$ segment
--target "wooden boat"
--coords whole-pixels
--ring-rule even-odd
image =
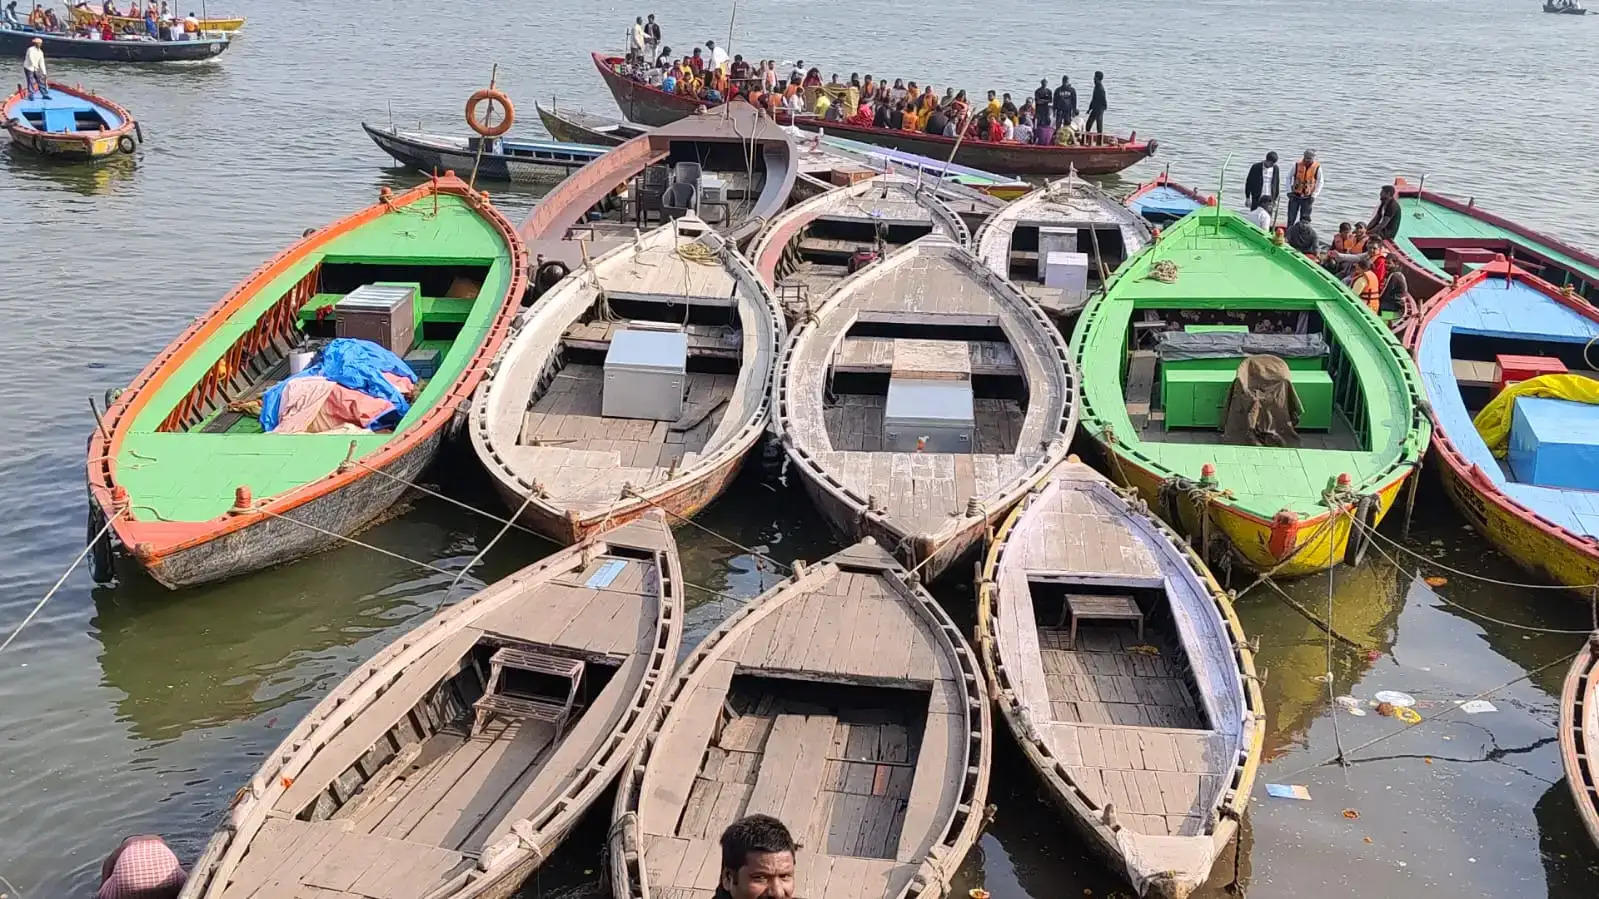
[[[636,230],[651,228],[669,219],[664,199],[681,184],[691,185],[697,214],[737,245],[745,245],[784,207],[797,177],[796,149],[786,132],[761,119],[747,103],[736,102],[635,137],[566,178],[535,207],[518,230],[540,270],[534,280],[537,293],[609,248],[630,242]],[[626,186],[626,201],[618,201],[618,188]]]
[[[1205,194],[1171,180],[1167,171],[1151,181],[1139,184],[1124,201],[1125,205],[1141,216],[1153,226],[1165,227],[1187,214],[1215,203],[1215,196]]]
[[[101,21],[108,20],[115,31],[122,32],[144,33],[146,26],[143,18],[118,15],[106,16],[94,9],[80,8],[69,3],[67,7],[70,24],[74,27],[97,27]],[[242,30],[246,21],[244,17],[200,17],[198,21],[201,32],[221,32],[230,34]]]
[[[1399,251],[1395,259],[1405,273],[1411,294],[1419,301],[1426,301],[1475,266],[1490,262],[1498,255],[1505,255],[1514,265],[1560,288],[1568,284],[1590,302],[1599,302],[1599,256],[1481,209],[1472,198],[1463,203],[1400,179],[1394,181],[1402,213],[1395,248]]]
[[[1090,300],[1073,332],[1072,353],[1082,377],[1085,433],[1106,453],[1110,474],[1118,483],[1136,488],[1148,504],[1222,565],[1236,560],[1253,569],[1290,577],[1316,572],[1360,554],[1364,541],[1350,541],[1353,517],[1372,527],[1384,517],[1427,447],[1430,428],[1418,405],[1420,390],[1414,365],[1387,328],[1331,274],[1230,211],[1216,208],[1182,218],[1113,277],[1105,293]],[[1297,423],[1298,437],[1281,428],[1277,437],[1293,445],[1259,445],[1239,408],[1228,431],[1228,398],[1247,355],[1285,359],[1302,412],[1277,411]],[[1247,406],[1248,391],[1239,390],[1239,406]]]
[[[402,165],[425,174],[433,174],[447,170],[470,172],[476,167],[478,179],[522,183],[555,183],[607,152],[608,147],[535,140],[494,139],[479,152],[483,137],[433,134],[421,131],[402,130],[392,125],[386,128],[372,126],[362,122],[362,128],[377,145]]]
[[[991,731],[989,700],[975,660],[960,631],[934,599],[880,547],[868,539],[813,566],[796,565],[794,577],[756,598],[712,632],[680,667],[669,697],[618,789],[610,842],[610,884],[615,899],[711,896],[719,881],[721,829],[746,814],[766,813],[784,821],[800,844],[794,896],[941,898],[981,829],[990,771]]]
[[[175,588],[227,578],[318,552],[380,517],[432,459],[506,334],[525,288],[525,254],[508,220],[450,173],[392,197],[385,188],[379,203],[313,232],[258,269],[194,322],[151,362],[109,408],[89,443],[87,468],[92,515],[116,517],[111,531],[124,552],[164,585]],[[421,286],[413,308],[419,348],[439,351],[436,373],[422,382],[408,412],[391,433],[263,434],[257,417],[239,408],[288,374],[290,353],[334,332],[335,320],[324,311],[360,286],[398,279]]]
[[[1434,444],[1447,494],[1473,528],[1500,551],[1530,571],[1552,582],[1572,586],[1586,599],[1599,576],[1599,507],[1593,504],[1597,482],[1585,488],[1548,486],[1522,480],[1508,459],[1496,458],[1473,424],[1473,418],[1502,386],[1496,355],[1533,353],[1562,360],[1573,372],[1590,370],[1583,349],[1599,337],[1599,310],[1501,259],[1473,271],[1433,299],[1423,311],[1419,325],[1410,338],[1434,426]]]
[[[1101,142],[1063,147],[970,140],[961,140],[937,135],[855,125],[844,122],[824,122],[811,115],[790,117],[784,112],[777,121],[809,131],[817,131],[937,159],[952,159],[956,163],[1000,174],[1064,175],[1074,170],[1083,175],[1111,174],[1127,168],[1156,153],[1157,141],[1139,141],[1135,133],[1126,138],[1106,134]],[[592,61],[616,101],[623,116],[634,122],[658,126],[674,122],[707,105],[701,99],[670,93],[644,82],[636,81],[618,72],[622,58],[593,52]]]
[[[660,514],[621,526],[524,569],[438,613],[358,667],[294,728],[245,786],[190,877],[180,899],[240,899],[250,896],[384,897],[388,899],[505,899],[516,893],[626,765],[665,697],[682,635],[685,585],[671,532]]]
[[[767,427],[771,378],[785,328],[772,296],[733,245],[692,216],[669,223],[599,257],[544,295],[509,342],[474,400],[470,430],[473,445],[507,504],[533,527],[559,541],[575,542],[604,527],[661,507],[685,519],[724,491]],[[646,354],[650,363],[675,367],[669,387],[655,387],[627,373]]]
[[[1054,317],[1069,318],[1080,312],[1090,292],[1102,288],[1111,273],[1150,242],[1150,229],[1143,219],[1096,186],[1071,174],[1037,189],[991,216],[979,231],[975,240],[975,252],[992,271],[1012,281]],[[1056,287],[1046,283],[1046,255],[1059,252],[1083,253],[1088,267],[1079,284],[1071,271],[1062,270]]]
[[[978,647],[993,698],[1054,803],[1083,836],[1093,853],[1146,896],[1185,898],[1208,879],[1215,858],[1235,836],[1261,759],[1264,707],[1250,651],[1229,597],[1182,539],[1129,502],[1108,481],[1081,462],[1067,461],[1026,497],[1002,527],[982,570],[977,621]]]
[[[1587,10],[1571,0],[1563,0],[1563,2],[1555,2],[1555,0],[1546,0],[1542,7],[1544,13],[1579,15],[1585,15]]]
[[[751,256],[763,281],[777,293],[787,313],[794,318],[801,317],[823,301],[835,285],[850,273],[928,234],[937,233],[964,247],[971,237],[965,223],[937,194],[935,182],[920,186],[916,179],[898,174],[881,174],[847,187],[836,188],[793,206],[768,224],[754,245]]]
[[[649,127],[635,125],[624,120],[597,115],[577,110],[560,108],[553,98],[550,107],[535,102],[535,108],[544,127],[556,140],[603,146],[618,146],[630,139],[646,134]]]
[[[829,152],[856,160],[876,170],[918,173],[923,177],[941,180],[971,188],[1002,201],[1015,200],[1032,191],[1033,185],[1019,179],[949,162],[947,158],[938,159],[841,137],[815,132],[814,140]]]
[[[115,102],[81,89],[51,82],[49,86],[53,98],[29,98],[21,87],[0,105],[0,116],[11,139],[12,147],[54,159],[99,162],[124,154],[132,154],[143,137],[138,124],[127,110]]]
[[[139,63],[208,60],[218,56],[230,46],[230,39],[223,37],[176,41],[163,41],[129,37],[110,41],[0,26],[0,54],[21,56],[36,38],[43,40],[43,50],[48,59],[81,59],[98,61]]]
[[[813,314],[794,328],[779,365],[776,421],[791,466],[835,529],[852,539],[871,535],[930,583],[973,550],[984,535],[1066,452],[1077,417],[1077,382],[1061,336],[1039,307],[959,245],[941,235],[929,235],[843,281]]]
[[[1559,738],[1567,785],[1572,795],[1578,813],[1591,840],[1599,845],[1599,765],[1594,754],[1599,748],[1599,633],[1592,634],[1575,657],[1564,681],[1560,705]]]

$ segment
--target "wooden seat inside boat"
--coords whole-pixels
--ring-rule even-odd
[[[552,655],[530,644],[501,645],[491,656],[491,670],[483,695],[474,704],[476,715],[472,731],[479,734],[487,722],[496,717],[542,722],[553,725],[558,735],[564,728],[574,709],[585,668],[581,660]],[[565,685],[564,690],[557,689],[554,694],[532,694],[510,691],[506,677],[508,673],[552,680]]]

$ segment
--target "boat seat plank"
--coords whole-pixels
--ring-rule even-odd
[[[701,758],[720,714],[736,665],[731,659],[705,663],[710,666],[701,684],[677,697],[667,726],[658,737],[655,750],[659,757],[679,760],[676,764],[651,766],[642,785],[641,826],[645,834],[660,835],[673,833],[697,772],[697,760]]]
[[[413,664],[348,726],[325,745],[295,778],[292,784],[274,804],[275,810],[294,816],[309,804],[338,776],[364,755],[378,739],[402,719],[432,687],[447,677],[463,664],[464,657],[482,635],[480,630],[468,626],[448,636],[436,647]],[[347,714],[354,716],[357,712],[352,709]]]

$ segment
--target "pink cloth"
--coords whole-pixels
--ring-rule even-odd
[[[286,382],[280,399],[279,422],[272,434],[322,433],[341,429],[347,426],[365,428],[374,420],[392,410],[394,406],[387,400],[345,387],[325,378],[309,376],[295,378]],[[403,392],[410,393],[416,386],[410,380],[385,373],[384,377]]]
[[[97,893],[97,899],[166,899],[177,896],[186,881],[186,876],[177,857],[160,837],[151,835],[128,837],[102,866],[102,883]]]

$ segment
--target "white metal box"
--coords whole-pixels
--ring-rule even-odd
[[[892,378],[889,383],[883,425],[883,450],[901,452],[972,453],[975,424],[972,386],[970,381],[949,379]]]
[[[604,364],[604,382],[602,392],[602,417],[674,421],[682,416],[686,374],[687,344],[686,335],[680,330],[664,330],[625,328],[614,331]]]
[[[1062,227],[1040,226],[1038,240],[1038,279],[1047,282],[1047,261],[1050,255],[1056,253],[1074,253],[1078,251],[1077,238],[1078,230],[1074,227]]]
[[[334,306],[336,336],[369,340],[402,357],[410,350],[414,342],[415,300],[420,288],[419,284],[378,282],[361,286],[337,301]]]
[[[710,173],[704,173],[701,178],[700,185],[700,196],[702,204],[722,203],[727,201],[726,192],[726,183],[719,177]]]
[[[1068,296],[1086,294],[1089,263],[1087,254],[1072,252],[1053,252],[1046,257],[1044,284],[1046,288],[1060,289],[1066,292]]]

